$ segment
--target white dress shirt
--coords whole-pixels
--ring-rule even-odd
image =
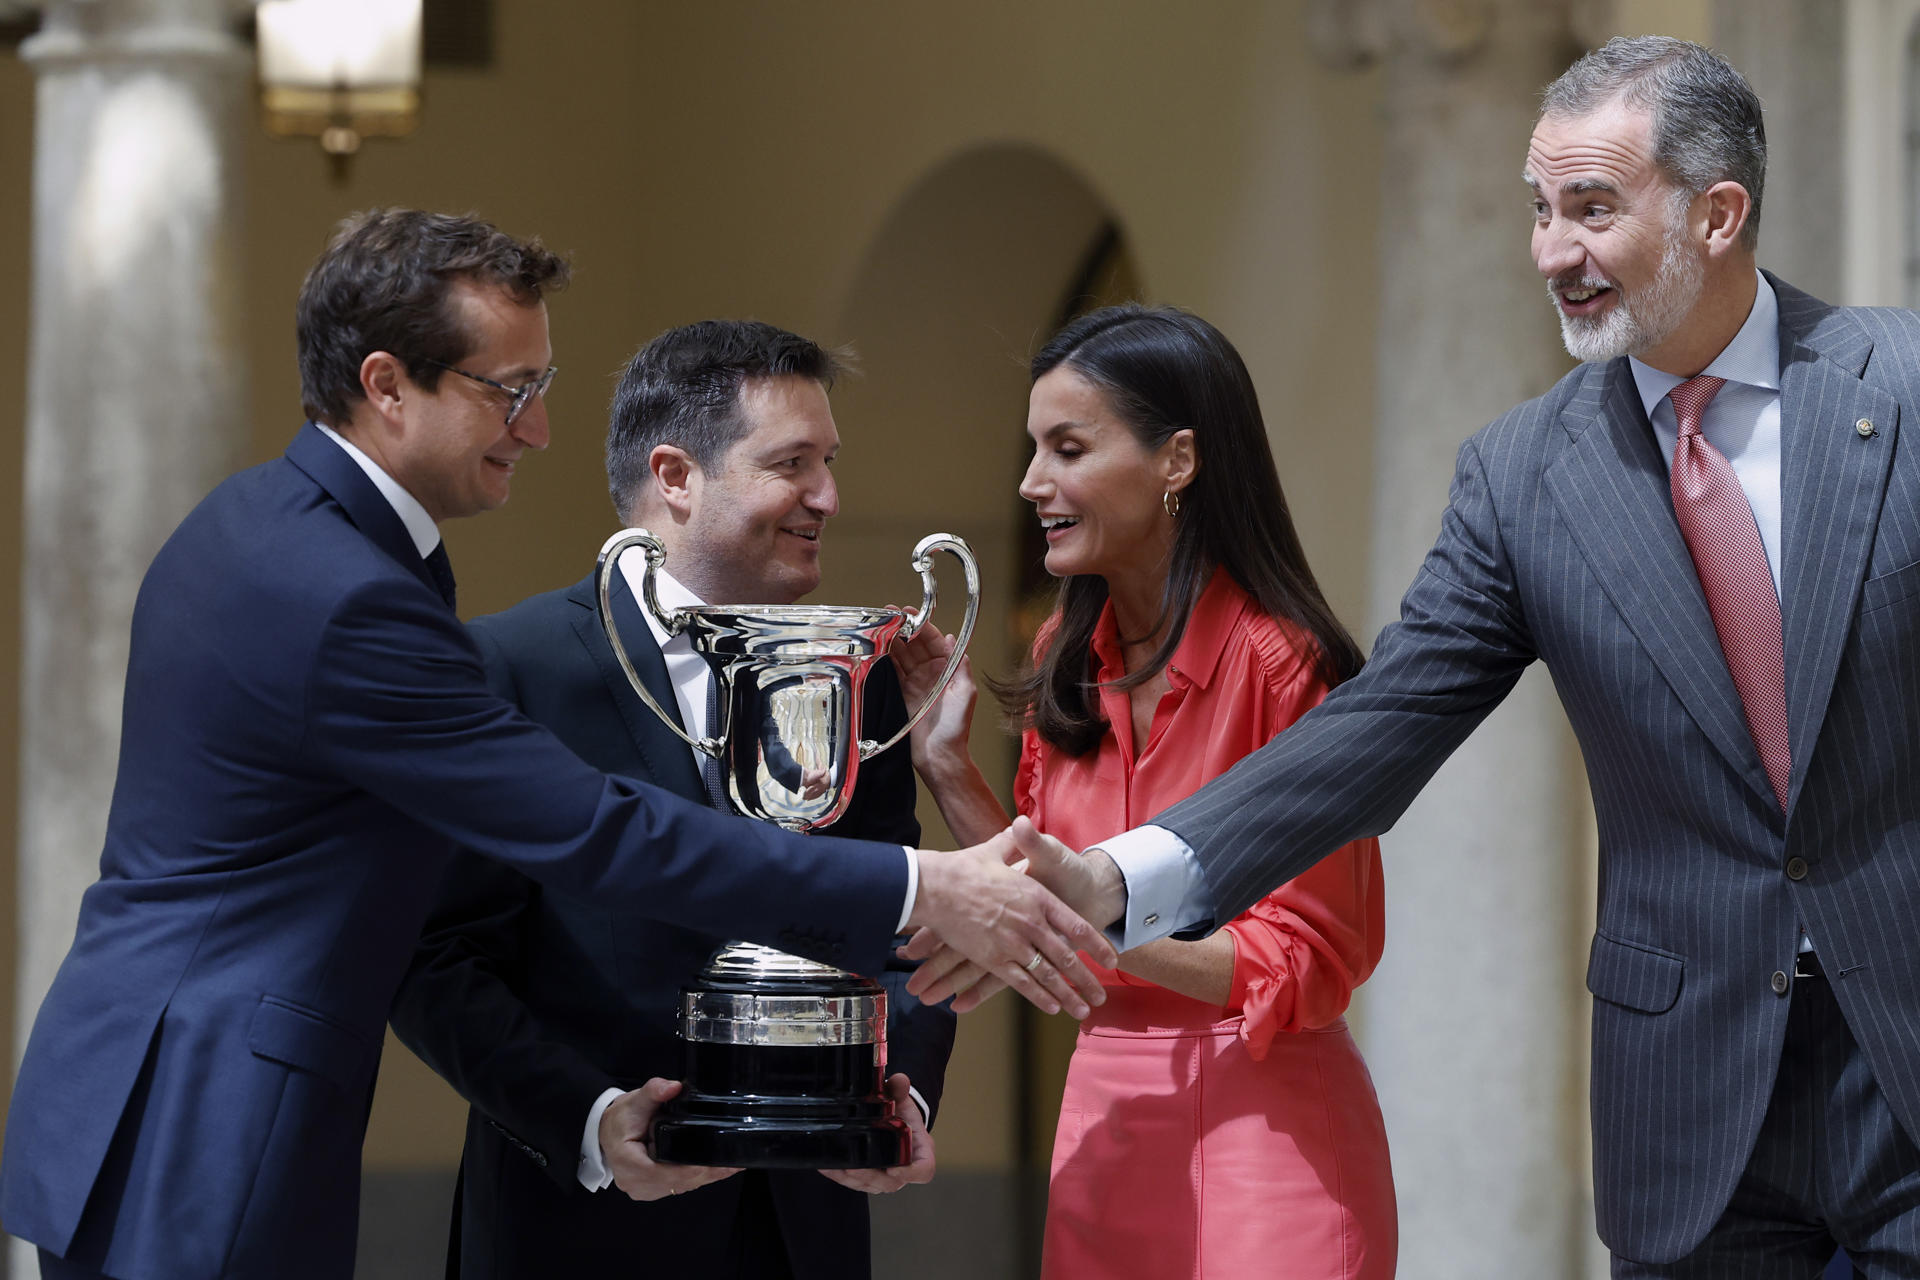
[[[441,536],[433,519],[413,496],[367,455],[325,423],[316,421],[312,424],[342,449],[369,478],[402,521],[423,560],[440,544]]]
[[[1781,461],[1778,304],[1771,286],[1756,270],[1757,292],[1749,317],[1731,342],[1702,372],[1728,380],[1703,414],[1702,434],[1727,457],[1754,514],[1778,595],[1780,587]],[[1128,907],[1123,923],[1107,932],[1117,948],[1128,949],[1190,927],[1223,923],[1214,919],[1215,904],[1205,874],[1191,848],[1170,830],[1148,824],[1095,845],[1112,857],[1127,885]],[[1685,379],[1656,370],[1631,357],[1629,364],[1664,460],[1670,467],[1679,429],[1667,394]],[[1799,950],[1812,950],[1812,939],[1803,931]]]

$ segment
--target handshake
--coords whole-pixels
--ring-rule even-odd
[[[1080,1019],[1105,998],[1098,980],[1076,953],[1083,950],[1101,965],[1114,966],[1118,956],[1101,929],[1123,917],[1127,894],[1119,870],[1105,853],[1079,854],[1022,818],[983,844],[952,852],[920,850],[918,891],[907,925],[916,932],[902,954],[922,962],[907,989],[929,1004],[954,996],[956,1011],[966,1012],[1007,986],[1048,1014],[1063,1010]]]
[[[1118,869],[1104,853],[1084,855],[1043,834],[1024,816],[986,842],[954,852],[918,850],[918,891],[907,925],[916,932],[903,953],[922,962],[907,989],[929,1004],[954,996],[956,1011],[970,1010],[1003,987],[1011,987],[1048,1014],[1065,1010],[1080,1019],[1105,998],[1098,980],[1076,953],[1083,950],[1104,966],[1116,964],[1117,954],[1094,922],[1109,923],[1124,914],[1127,895]],[[657,1078],[617,1098],[601,1112],[597,1135],[602,1158],[617,1187],[636,1200],[653,1200],[685,1192],[738,1173],[738,1169],[669,1163],[654,1158],[651,1128],[661,1106],[680,1092],[681,1083]],[[934,1177],[934,1146],[919,1108],[909,1098],[907,1077],[896,1073],[886,1080],[886,1092],[911,1133],[910,1163],[890,1169],[827,1169],[821,1173],[849,1188],[871,1194],[893,1191]]]

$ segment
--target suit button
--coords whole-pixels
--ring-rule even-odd
[[[1796,856],[1789,859],[1785,867],[1786,874],[1789,879],[1797,882],[1805,878],[1808,871],[1808,864],[1803,858]]]
[[[1772,989],[1776,995],[1785,995],[1789,988],[1789,978],[1785,972],[1777,970],[1772,974],[1770,982]]]

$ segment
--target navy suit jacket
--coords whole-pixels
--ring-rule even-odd
[[[1726,1207],[1766,1111],[1781,1051],[1800,925],[1812,932],[1839,1003],[1901,1125],[1920,1139],[1920,574],[1920,451],[1903,440],[1920,415],[1920,316],[1902,310],[1834,308],[1775,280],[1781,327],[1782,603],[1791,760],[1789,807],[1784,816],[1771,791],[1671,504],[1668,476],[1625,359],[1576,368],[1546,395],[1514,409],[1464,444],[1439,538],[1364,670],[1272,744],[1156,820],[1193,844],[1225,920],[1338,845],[1387,830],[1442,762],[1538,658],[1546,663],[1582,748],[1598,819],[1601,858],[1597,924],[1586,981],[1594,1000],[1592,1101],[1597,1227],[1610,1248],[1633,1259],[1664,1263],[1691,1252]]]
[[[458,853],[391,1014],[396,1033],[471,1102],[450,1271],[470,1280],[557,1275],[722,1274],[714,1243],[748,1231],[783,1239],[795,1280],[851,1280],[869,1274],[868,1198],[810,1171],[751,1171],[667,1200],[635,1203],[616,1188],[590,1194],[578,1184],[577,1162],[587,1110],[600,1092],[684,1074],[684,1049],[674,1030],[679,993],[726,938],[675,924],[646,920],[602,902],[551,892],[503,863]],[[491,686],[595,767],[644,779],[697,801],[706,795],[691,751],[634,694],[601,628],[593,576],[470,624]],[[948,1008],[924,1005],[904,990],[910,970],[903,964],[881,976],[889,1001],[888,1071],[904,1071],[935,1108],[954,1037],[954,1016]],[[903,747],[860,764],[854,797],[834,834],[917,845],[916,780]],[[679,716],[661,653],[622,574],[612,584],[613,613],[634,666],[659,704]],[[862,736],[881,740],[905,723],[906,709],[890,663],[880,662],[867,679]],[[742,1211],[745,1180],[763,1178],[770,1196],[745,1200],[773,1213]]]
[[[507,861],[552,887],[716,933],[736,934],[857,970],[883,971],[906,886],[899,849],[825,837],[799,838],[591,768],[487,688],[476,649],[434,587],[398,516],[344,451],[308,425],[282,458],[229,478],[189,515],[155,557],[135,603],[117,779],[98,880],[84,894],[74,943],[38,1013],[16,1081],[0,1173],[0,1219],[9,1231],[53,1252],[130,1280],[206,1277],[345,1277],[352,1273],[361,1145],[387,1010],[455,844]]]

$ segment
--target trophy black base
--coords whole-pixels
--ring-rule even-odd
[[[653,1129],[653,1154],[658,1160],[702,1166],[775,1169],[890,1168],[910,1162],[910,1133],[883,1091],[885,992],[868,979],[814,966],[806,976],[760,975],[743,980],[708,976],[683,991],[683,1092],[663,1106]]]
[[[657,1122],[654,1132],[654,1158],[673,1163],[725,1168],[800,1169],[883,1169],[904,1165],[910,1161],[910,1137],[903,1122],[889,1115],[876,1121],[855,1121],[833,1126],[764,1117],[741,1119],[683,1116]]]

